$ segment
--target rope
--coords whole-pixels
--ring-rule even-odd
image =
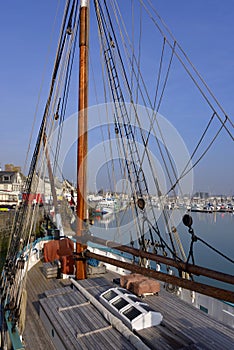
[[[140,122],[135,105],[134,105],[132,101],[132,104],[134,111],[137,123],[138,123],[140,132],[141,139],[143,143],[144,147],[144,151],[146,152],[153,177],[156,184],[156,187],[158,187],[157,179],[154,175],[154,170],[150,161],[150,158],[145,139],[143,132],[143,129]],[[105,5],[113,36],[115,40],[116,47],[117,49],[120,62],[121,62],[122,70],[124,73],[125,80],[128,91],[131,97],[130,86],[127,77],[123,62],[123,60],[120,53],[119,47],[114,31],[113,26],[111,22],[110,16],[105,3]],[[172,237],[170,233],[169,226],[168,228],[168,234],[173,248],[174,250],[174,243]],[[139,160],[139,168],[142,169],[142,165],[143,159],[140,160],[139,155],[138,153],[137,156]],[[148,185],[144,182],[145,180],[143,178],[143,180],[145,186],[146,192],[149,196]],[[158,227],[157,222],[154,211],[152,209],[152,214],[153,214],[156,227]],[[167,227],[168,223],[166,219],[165,223]],[[133,142],[135,142],[134,138],[133,137]],[[130,123],[129,120],[128,123]],[[166,215],[165,212],[164,215]],[[119,87],[119,82],[118,85]]]
[[[179,44],[177,42],[177,47],[193,71],[216,104],[224,116],[229,122],[233,129],[234,128],[234,124],[228,116],[221,105],[208,86],[197,70]],[[176,50],[175,54],[178,59],[202,95],[207,103],[209,105],[213,112],[215,112],[217,117],[221,124],[225,123],[224,122],[208,97],[201,87],[198,82],[192,74],[188,67],[187,67],[179,53],[178,54]],[[165,30],[170,34],[168,35],[172,38],[173,44],[175,41],[175,39],[170,31],[156,11],[152,4],[151,0],[147,0],[152,10],[151,12],[145,4],[143,0],[140,1],[143,5],[150,18],[156,26],[162,35],[166,37],[165,33],[163,31],[152,14],[153,12],[157,16]],[[225,125],[224,127],[231,139],[234,140],[234,137],[231,132]],[[166,39],[169,46],[172,50],[173,45]]]
[[[194,242],[200,241],[201,242],[213,251],[215,252],[230,262],[234,264],[234,260],[230,258],[226,255],[221,252],[217,249],[212,246],[204,240],[196,235],[195,236],[194,231],[192,227],[189,227],[189,228],[188,232],[192,235],[191,239],[189,255],[188,254],[187,262],[187,264],[191,256],[193,264],[195,263],[194,260],[193,250],[193,246]]]
[[[58,2],[56,12],[53,24],[53,27],[51,31],[50,40],[49,46],[47,52],[47,58],[45,62],[43,72],[41,84],[39,91],[36,107],[34,115],[33,122],[29,139],[29,142],[27,151],[24,165],[23,169],[23,173],[26,173],[26,171],[28,160],[29,154],[31,147],[32,139],[34,131],[36,121],[38,112],[39,105],[41,97],[42,89],[44,84],[45,78],[46,68],[48,64],[49,60],[49,54],[51,50],[52,44],[53,34],[55,29],[55,25],[57,20],[59,8],[59,0]]]
[[[35,230],[35,220],[38,214],[38,209],[35,205],[34,209],[30,204],[29,199],[30,193],[34,191],[36,194],[39,184],[39,179],[43,179],[42,174],[45,169],[43,165],[45,160],[45,152],[42,152],[43,140],[46,127],[48,128],[47,134],[50,136],[53,130],[54,122],[51,112],[55,108],[56,104],[57,93],[60,85],[60,78],[63,78],[61,71],[59,73],[59,68],[62,61],[62,55],[65,45],[67,16],[69,12],[69,5],[70,1],[68,1],[65,10],[59,43],[56,56],[52,77],[51,85],[40,128],[27,179],[24,187],[24,191],[27,197],[22,206],[17,212],[12,232],[12,236],[7,256],[8,271],[13,276],[13,283],[8,283],[4,287],[4,291],[6,296],[5,300],[9,300],[9,304],[11,307],[12,322],[16,323],[19,316],[19,309],[21,302],[23,287],[25,286],[27,274],[24,275],[24,270],[19,267],[19,262],[24,260],[25,256],[25,252],[21,249],[29,244],[31,235]],[[56,86],[56,80],[58,77],[58,82]],[[45,151],[47,147],[45,144]]]
[[[146,113],[150,121],[150,129],[148,133],[149,134],[152,130],[153,129],[156,139],[158,148],[159,148],[160,154],[164,164],[169,180],[172,186],[172,181],[170,177],[170,172],[168,169],[165,159],[163,155],[162,149],[159,142],[155,131],[153,128],[153,122],[155,119],[159,130],[163,141],[164,139],[159,125],[157,121],[157,113],[155,114],[155,118],[152,120],[150,116],[149,117],[149,112],[146,106],[146,102],[144,98],[143,92],[139,84],[139,75],[141,78],[141,82],[142,80],[143,87],[146,93],[147,98],[150,105],[151,109],[154,109],[153,103],[152,105],[147,89],[147,88],[139,68],[139,66],[137,62],[135,57],[133,57],[137,67],[137,74],[132,64],[131,66],[131,70],[136,78],[137,82],[137,91],[140,91],[144,104],[146,108]],[[166,151],[171,165],[174,173],[175,175],[175,170],[169,153],[168,153],[166,145],[164,140],[164,148],[166,149]],[[153,176],[158,195],[159,197],[161,194],[161,192],[157,182],[156,176]],[[149,156],[147,148],[149,138],[146,138],[146,141],[143,141],[145,146],[145,151],[147,155],[149,161]],[[127,30],[123,23],[124,30],[129,42],[129,46],[132,47],[128,34]],[[170,63],[169,64],[166,79],[163,85],[165,90],[165,88],[167,79],[168,79],[168,75],[170,66]],[[122,31],[120,32],[125,52],[126,50],[125,44],[124,46],[124,41]],[[126,54],[128,58],[131,63],[130,55]],[[122,18],[119,8],[118,10],[120,18]],[[143,153],[142,162],[143,162],[144,155]],[[132,100],[131,95],[130,93],[130,100]],[[118,22],[118,18],[116,18],[117,24]],[[163,54],[162,52],[161,59],[162,60]],[[154,173],[151,168],[152,174],[154,174]],[[164,45],[162,50],[163,52],[164,50]],[[149,162],[150,166],[151,166],[151,162]],[[132,55],[133,53],[133,48],[132,50]],[[116,7],[118,6],[116,3]],[[172,55],[173,57],[173,53],[172,51]],[[171,58],[170,62],[172,59],[172,56]]]
[[[201,155],[193,165],[186,171],[187,168],[195,154],[205,135],[208,130],[208,128],[210,125],[215,115],[215,113],[214,113],[211,118],[204,132],[191,156],[182,173],[180,176],[169,190],[167,193],[168,195],[173,188],[177,185],[179,181],[189,173],[201,160],[206,154],[209,150],[214,142],[217,138],[223,128],[224,124],[221,126],[209,144]]]

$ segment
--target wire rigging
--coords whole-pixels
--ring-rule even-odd
[[[5,300],[7,300],[11,310],[12,323],[16,323],[19,316],[19,307],[22,296],[22,288],[25,283],[27,274],[24,271],[20,264],[24,264],[24,256],[25,252],[22,247],[28,247],[30,237],[35,224],[34,221],[36,215],[37,209],[30,204],[30,194],[35,190],[36,190],[39,183],[39,179],[44,168],[40,162],[40,156],[42,156],[41,160],[43,163],[42,148],[44,147],[46,152],[47,146],[43,141],[46,135],[47,123],[49,126],[49,121],[51,105],[54,104],[53,99],[54,92],[56,85],[56,80],[59,74],[59,69],[62,58],[67,32],[66,22],[69,11],[69,5],[70,1],[68,1],[63,20],[60,39],[58,47],[54,66],[49,94],[44,111],[40,128],[29,171],[24,187],[25,199],[16,214],[12,231],[12,238],[10,242],[5,265],[6,273],[6,278],[13,279],[13,283],[5,283],[4,277],[0,283],[4,283],[4,294],[6,294]],[[19,281],[23,283],[19,289]],[[38,175],[36,172],[37,168],[39,170]]]
[[[113,98],[116,103],[122,102],[118,104],[119,112],[117,109],[117,113],[121,113],[121,118],[124,122],[123,127],[124,127],[123,132],[124,131],[127,138],[126,143],[127,147],[129,147],[131,157],[136,157],[136,159],[132,158],[131,163],[125,162],[128,169],[129,176],[131,177],[131,169],[133,169],[133,174],[137,174],[137,176],[134,181],[136,187],[138,187],[140,196],[142,196],[145,192],[149,197],[149,192],[147,184],[145,180],[137,147],[136,146],[134,136],[132,130],[131,124],[129,118],[125,123],[124,118],[128,118],[128,115],[126,110],[122,93],[120,89],[120,84],[118,78],[118,73],[117,73],[110,48],[106,49],[104,48],[105,55],[108,54],[108,58],[106,55],[105,57],[107,64],[108,73],[110,74],[110,81],[113,83],[112,88]],[[112,35],[115,41],[116,48],[118,52],[118,56],[125,76],[126,85],[128,86],[128,90],[130,93],[130,89],[127,78],[122,59],[120,53],[117,41],[110,18],[105,2],[104,3],[107,13],[108,19],[111,27]],[[141,138],[145,148],[145,139],[140,126],[140,132]],[[174,243],[170,232],[168,232],[172,246],[175,252]],[[158,227],[157,222],[154,211],[152,211],[152,215],[155,217],[155,221],[154,219],[156,229],[159,231]],[[132,102],[133,109],[139,125],[139,122],[136,110]],[[102,24],[104,28],[99,31],[105,33],[105,29],[104,24]],[[139,164],[139,170],[138,175],[137,172],[136,164]],[[120,122],[119,126],[122,133],[122,122]],[[108,37],[106,34],[106,42],[108,46]],[[141,187],[144,183],[144,192],[142,192],[143,188]],[[104,16],[102,15],[103,22],[105,24]],[[125,134],[121,134],[122,139]],[[137,209],[137,204],[135,201],[135,206]],[[107,30],[108,33],[111,30]],[[153,240],[151,244],[154,244]],[[101,10],[99,9],[99,10],[101,14]],[[119,90],[117,93],[117,89]]]
[[[224,124],[228,121],[232,127],[233,130],[234,124],[228,116],[221,105],[208,86],[195,67],[179,44],[177,42],[177,45],[179,52],[175,51],[176,56],[188,74],[211,109],[216,115],[217,118],[224,127],[224,128],[233,141],[234,137],[231,130]],[[152,4],[151,0],[147,0],[152,11],[150,11],[144,2],[144,0],[140,0],[144,7],[150,18],[159,30],[162,35],[166,38],[168,44],[172,50],[173,45],[169,41],[169,40],[162,29],[157,22],[152,13],[153,13],[157,16],[163,27],[172,39],[173,44],[176,40],[157,12]],[[223,120],[219,114],[217,108],[221,111],[225,119]],[[209,97],[209,95],[213,99],[213,103]],[[218,106],[215,108],[214,103]],[[192,70],[193,71],[195,75],[192,74]],[[200,81],[201,85],[199,84],[198,80]],[[188,67],[186,64],[187,61]],[[204,89],[201,87],[204,86]],[[182,54],[180,57],[180,53]],[[190,71],[189,66],[191,69]],[[184,61],[183,59],[184,56]]]
[[[166,171],[170,182],[172,187],[172,182],[169,168],[168,168],[165,157],[164,158],[162,148],[160,145],[157,134],[153,126],[153,120],[157,122],[157,127],[163,141],[164,139],[160,126],[157,120],[157,112],[153,113],[150,118],[150,113],[147,107],[146,101],[144,97],[143,91],[144,90],[146,94],[146,97],[150,106],[153,111],[154,109],[153,104],[151,101],[146,84],[141,73],[140,68],[137,63],[136,57],[133,54],[134,61],[137,67],[137,72],[135,71],[134,66],[131,66],[133,72],[135,77],[139,75],[138,79],[136,78],[137,82],[137,88],[143,100],[146,109],[145,111],[148,117],[150,122],[150,127],[148,132],[148,136],[152,130],[154,133],[156,142]],[[166,82],[168,78],[172,59],[173,55],[173,51],[172,53],[167,70],[166,76],[163,85],[165,91]],[[169,159],[169,163],[171,164],[174,175],[176,172],[172,164],[173,164],[171,157],[168,151],[167,152],[167,147],[164,141],[163,144],[164,148]],[[133,48],[124,23],[123,24],[124,30],[129,42],[129,46],[133,53]],[[149,161],[149,155],[147,146],[148,144],[148,138],[144,143],[145,149],[144,147],[143,158],[146,152]],[[156,176],[154,176],[154,180],[157,190],[158,196],[161,196],[161,191],[158,185]],[[126,53],[129,61],[131,61],[131,55]],[[139,83],[139,76],[143,87],[143,90]],[[122,40],[124,43],[123,35],[121,31]],[[118,12],[121,19],[121,14],[119,9]],[[132,102],[131,91],[130,93],[130,99]],[[165,45],[163,45],[162,51],[164,51]],[[126,45],[123,45],[125,49],[126,52]],[[117,23],[118,21],[117,17],[116,19]],[[139,125],[141,129],[142,130],[141,126]],[[162,92],[161,98],[163,94]],[[116,6],[117,8],[117,3]],[[123,18],[122,21],[123,23]],[[162,67],[162,62],[161,65]],[[152,167],[151,170],[152,172]]]

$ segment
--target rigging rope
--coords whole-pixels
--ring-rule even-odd
[[[184,225],[188,227],[188,231],[191,235],[191,240],[190,249],[187,261],[187,264],[191,255],[191,257],[194,265],[193,246],[194,242],[199,241],[218,254],[230,262],[234,264],[234,260],[230,258],[226,255],[221,252],[217,249],[212,246],[204,240],[196,235],[195,235],[194,231],[192,227],[193,222],[192,218],[189,214],[185,214],[183,218],[183,221]]]
[[[59,1],[56,10],[56,12],[53,24],[53,26],[50,37],[51,37],[49,46],[47,50],[47,58],[45,63],[44,66],[42,77],[41,85],[39,91],[36,107],[33,120],[31,131],[29,139],[28,147],[24,164],[23,171],[24,175],[26,172],[29,154],[31,147],[32,139],[36,121],[37,116],[38,112],[39,105],[41,98],[42,88],[44,84],[45,79],[45,75],[46,69],[49,59],[49,54],[51,50],[52,44],[53,33],[55,29],[55,24],[58,16],[59,6]]]
[[[171,158],[168,152],[168,150],[165,144],[164,145],[170,163],[176,180],[175,182],[172,182],[169,170],[167,166],[159,144],[158,143],[158,147],[168,176],[168,178],[171,184],[170,189],[167,193],[167,194],[173,190],[175,193],[175,186],[179,184],[180,180],[185,176],[176,176],[176,173],[172,163]],[[167,30],[170,34],[172,38],[174,43],[173,45],[169,43],[164,32],[161,29],[159,25],[154,18],[153,18],[151,13],[146,9],[146,11],[149,15],[158,29],[163,37],[164,41],[164,45],[165,45],[165,41],[169,45],[173,53],[174,51],[177,57],[178,55],[175,49],[175,42],[181,51],[182,51],[181,47],[176,43],[175,39],[171,34],[168,29],[169,28],[166,28]],[[207,152],[223,127],[225,128],[227,123],[225,122],[230,121],[231,125],[233,125],[230,120],[227,115],[225,115],[225,119],[224,121],[220,120],[221,124],[222,124],[221,128],[217,134],[215,136],[213,140],[208,146],[206,150],[203,154],[196,162],[184,175],[187,175],[200,161]],[[165,27],[165,25],[162,21],[159,15],[156,12],[156,14],[161,22],[162,22],[164,27]],[[191,63],[183,51],[184,55],[189,62],[192,67],[193,67]],[[151,103],[149,97],[148,98],[148,99],[151,105],[151,108],[154,109],[154,107]],[[216,115],[218,113],[212,109],[214,114]],[[157,111],[159,110],[160,103],[159,101]],[[157,114],[156,112],[155,116],[156,122],[157,120]],[[191,157],[188,161],[188,166],[191,160]],[[189,73],[190,73],[187,68],[186,70],[188,74]],[[199,144],[197,145],[196,150],[198,149]],[[161,132],[160,133],[161,137],[163,136]],[[152,127],[153,126],[153,122],[151,122]],[[159,129],[160,131],[159,125],[157,125]],[[193,158],[196,152],[195,150]],[[157,136],[155,133],[156,138],[157,140]],[[179,186],[180,190],[181,192],[181,188]],[[140,2],[141,4],[142,6],[142,2]],[[126,30],[126,34],[127,36],[127,32]],[[157,94],[157,90],[156,88],[156,92]],[[196,74],[198,75],[197,71]],[[219,107],[221,107],[220,104]]]
[[[44,168],[40,162],[40,156],[42,155],[43,139],[45,135],[46,127],[48,128],[49,124],[49,118],[52,104],[52,110],[56,106],[55,101],[53,104],[53,96],[56,97],[56,79],[59,79],[59,67],[62,61],[63,50],[67,33],[67,29],[66,25],[70,1],[68,1],[65,10],[59,43],[56,56],[49,95],[45,108],[35,148],[28,175],[24,187],[24,193],[26,194],[26,198],[17,212],[12,231],[12,236],[7,255],[6,264],[5,264],[2,282],[4,286],[5,304],[7,301],[11,308],[12,323],[16,323],[19,316],[19,307],[22,295],[23,287],[25,285],[27,275],[22,267],[19,267],[19,262],[25,260],[27,252],[29,255],[31,251],[22,250],[23,248],[28,246],[32,232],[35,228],[35,224],[34,220],[37,212],[36,206],[32,207],[30,203],[30,195],[34,190],[37,194],[37,188]],[[54,123],[52,118],[49,130],[49,134],[52,132]],[[71,15],[68,22],[71,23]],[[47,145],[44,145],[46,152]],[[35,172],[39,169],[38,173]],[[58,81],[57,88],[59,85]],[[19,282],[21,283],[19,287]]]
[[[123,61],[121,57],[119,47],[116,39],[115,38],[116,43],[116,47],[117,47],[120,59],[126,82],[128,93],[129,91],[130,99],[131,101],[133,106],[136,119],[139,125],[140,132],[142,141],[143,141],[144,149],[143,155],[141,158],[142,160],[139,161],[139,165],[141,169],[142,168],[143,158],[146,152],[147,156],[151,170],[152,174],[154,173],[154,170],[151,163],[150,158],[147,147],[147,141],[146,141],[142,131],[143,130],[140,124],[140,122],[137,113],[137,109],[134,104],[132,98],[131,93],[130,86],[128,83],[127,76],[125,70],[123,66]],[[164,211],[163,211],[165,222],[166,225],[168,229],[168,233],[171,241],[172,246],[174,246],[174,242],[173,242],[169,227],[168,226],[168,220]],[[160,192],[159,185],[158,187],[158,182],[155,176],[153,176],[158,193]],[[112,31],[113,36],[115,37],[115,34],[113,28],[108,11],[107,11]],[[149,192],[147,189],[147,193],[149,196]],[[116,19],[116,20],[118,24],[118,19]],[[170,68],[170,63],[169,66]],[[168,73],[167,76],[168,78]],[[155,221],[156,223],[156,218]]]
[[[221,105],[208,86],[195,67],[179,44],[177,42],[177,45],[179,52],[175,51],[175,54],[178,59],[202,95],[207,103],[215,114],[217,118],[224,127],[224,128],[233,141],[234,137],[231,131],[224,125],[227,120],[234,129],[234,124],[228,116]],[[156,11],[150,0],[147,0],[151,8],[152,12],[148,9],[144,2],[144,0],[140,0],[144,7],[150,18],[159,30],[162,35],[165,36],[167,43],[172,50],[173,45],[168,41],[167,37],[157,22],[152,13],[156,15],[172,39],[173,43],[175,42],[175,39],[170,31]],[[218,112],[203,89],[187,66],[183,59],[179,53],[180,51],[186,62],[191,68],[199,80],[222,113],[224,115],[225,121],[221,118]]]
[[[135,143],[135,139],[127,111],[126,110],[125,104],[119,81],[118,76],[113,59],[112,52],[110,45],[108,48],[108,38],[107,31],[109,34],[110,30],[106,29],[106,22],[103,14],[99,7],[100,17],[98,22],[102,21],[100,32],[105,34],[106,39],[103,44],[104,48],[104,54],[106,62],[108,72],[112,86],[112,92],[114,101],[118,103],[117,108],[117,115],[121,114],[121,118],[123,118],[124,124],[120,121],[119,122],[120,135],[123,139],[124,134],[127,138],[126,144],[130,151],[129,154],[132,157],[132,161],[130,164],[126,162],[131,183],[131,168],[135,179],[135,186],[139,189],[139,193],[141,197],[145,192],[149,196],[149,192],[148,188],[143,171],[138,149],[137,148]],[[121,63],[122,71],[124,72],[125,80],[128,90],[130,93],[130,88],[123,63],[120,53],[119,48],[110,18],[108,10],[106,6],[106,2],[104,1],[105,6],[108,19],[113,37],[115,41],[115,45],[118,53],[118,57]],[[135,116],[137,120],[140,127],[140,132],[141,138],[145,148],[145,140],[139,120],[133,103],[132,101],[132,105],[134,109]],[[156,219],[154,211],[151,212],[155,218],[155,230],[159,230]],[[168,232],[173,250],[174,248],[174,243],[170,232]],[[136,164],[139,164],[139,171],[136,167]],[[141,183],[144,184],[144,193],[142,187]],[[135,206],[137,212],[137,204],[135,200]],[[124,131],[125,134],[121,133]],[[125,123],[125,118],[127,118]],[[152,244],[154,243],[152,240]],[[135,159],[133,157],[137,158]]]
[[[153,128],[153,130],[159,151],[168,176],[168,178],[172,187],[172,182],[169,169],[168,168],[159,142],[158,137],[153,126],[153,120],[157,121],[156,123],[163,141],[164,139],[160,126],[157,120],[157,113],[156,111],[154,119],[150,118],[149,112],[147,108],[146,103],[142,89],[139,84],[139,77],[140,77],[148,101],[152,110],[154,110],[155,107],[151,101],[147,88],[141,73],[140,68],[134,55],[133,54],[133,50],[127,30],[125,26],[119,9],[117,3],[116,5],[120,17],[122,20],[122,25],[123,27],[130,46],[132,50],[132,54],[137,67],[137,73],[132,64],[131,70],[136,78],[137,82],[137,87],[140,92],[142,98],[146,109],[146,113],[149,119],[150,123],[150,129],[148,132],[149,135]],[[177,178],[176,174],[171,157],[167,149],[166,145],[164,140],[164,147],[165,149],[174,174],[176,179]],[[174,52],[172,50],[172,54],[170,59],[168,68],[165,80],[163,86],[165,91],[166,82],[168,78],[171,64]],[[142,158],[144,158],[145,151],[149,160],[148,150],[147,147],[149,138],[146,138],[145,145],[144,153]],[[161,197],[161,192],[157,183],[156,177],[154,176],[155,185],[157,189],[158,196]],[[124,45],[124,41],[123,36],[121,29],[120,28],[121,39],[122,37],[123,45],[126,52],[126,45]],[[131,64],[130,54],[126,54]],[[162,50],[164,53],[165,43],[165,39]],[[162,65],[163,52],[161,55],[161,67]],[[132,102],[131,92],[130,94],[130,99]],[[118,22],[117,16],[116,18],[117,24]],[[162,98],[163,93],[162,91],[161,98]],[[159,82],[160,77],[158,77]],[[160,107],[160,102],[159,105]]]
[[[111,85],[111,90],[112,94],[114,94],[113,98],[115,103],[115,109],[120,97],[121,101],[123,101],[122,92],[115,89],[112,85],[113,85],[119,88],[119,83],[115,80],[118,79],[117,74],[111,54],[111,48],[109,44],[108,37],[108,32],[109,32],[106,28],[105,20],[103,15],[102,10],[99,6],[99,2],[95,0],[95,5],[97,18],[99,27],[99,31],[101,35],[102,45],[104,53],[105,60],[107,67],[107,72]],[[123,139],[123,133],[122,126],[128,136],[128,133],[126,129],[127,125],[126,126],[125,121],[123,125],[118,124],[118,128],[121,136],[121,140],[123,143],[123,148],[125,163],[128,172],[128,176],[130,181],[131,191],[132,191],[135,204],[136,218],[138,224],[138,228],[140,231],[140,223],[136,207],[137,189],[134,184],[135,183],[128,159],[128,155],[127,151],[126,146],[129,142],[129,138]],[[116,118],[119,118],[119,112],[122,112],[122,109],[125,109],[125,106],[122,102],[122,105],[119,105],[115,112]],[[133,170],[136,173],[135,163],[133,162],[130,164],[133,165]],[[129,151],[129,154],[131,157],[134,152]],[[112,75],[113,71],[115,71],[113,79]],[[139,188],[140,192],[141,194],[141,188]],[[105,35],[105,40],[103,35],[103,34]]]
[[[188,174],[200,161],[205,155],[211,147],[214,142],[217,138],[223,128],[224,124],[220,126],[219,130],[218,130],[213,138],[209,144],[206,148],[201,155],[192,166],[188,170],[187,167],[189,166],[190,162],[192,159],[199,146],[202,142],[202,140],[204,137],[215,115],[215,113],[214,112],[208,124],[199,141],[189,160],[184,169],[179,177],[168,192],[167,193],[168,195],[173,188],[174,190],[174,188],[180,180]]]

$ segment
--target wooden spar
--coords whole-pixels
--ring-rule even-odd
[[[136,265],[111,258],[98,254],[92,253],[86,250],[85,255],[86,257],[96,259],[127,270],[144,275],[145,276],[160,280],[170,284],[194,291],[214,298],[226,301],[233,303],[234,301],[234,293],[230,291],[223,289],[211,286],[185,279],[153,270]]]
[[[89,0],[81,0],[80,17],[80,37],[79,46],[80,50],[79,69],[79,85],[78,108],[78,133],[77,166],[77,236],[82,236],[84,228],[85,221],[87,218],[87,207],[86,203],[87,181],[87,118],[88,96],[88,55],[89,25],[89,21],[88,17],[89,13]],[[82,279],[86,278],[86,263],[84,259],[77,258],[76,263],[76,279]],[[77,242],[76,245],[76,251],[79,255],[87,247]]]
[[[50,183],[52,196],[53,200],[54,212],[57,228],[59,229],[59,235],[62,236],[63,236],[64,233],[63,230],[62,222],[58,207],[57,195],[55,187],[54,178],[52,170],[50,158],[48,150],[47,136],[45,132],[44,131],[43,138],[43,143],[45,151],[45,155],[47,163],[48,172]]]
[[[124,245],[117,244],[116,242],[107,241],[103,239],[92,236],[88,236],[87,240],[101,245],[105,246],[136,256],[160,263],[170,266],[174,267],[180,271],[182,271],[196,275],[200,275],[234,285],[234,276],[206,268],[200,266],[194,265],[180,261],[175,261],[174,259],[149,252],[147,252],[137,249]]]
[[[45,132],[44,131],[43,138],[43,143],[45,151],[45,155],[47,163],[48,173],[50,181],[51,191],[53,200],[54,210],[55,216],[58,212],[58,208],[57,195],[55,188],[54,179],[51,164],[48,149],[47,137]]]

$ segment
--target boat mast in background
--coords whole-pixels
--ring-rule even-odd
[[[77,164],[77,235],[78,237],[82,236],[82,233],[85,228],[85,221],[87,221],[87,206],[86,202],[87,184],[87,142],[88,144],[87,135],[87,118],[88,96],[88,53],[89,31],[89,0],[81,0],[80,17],[80,31],[79,46],[80,50],[79,67],[79,85],[78,108],[78,141]],[[77,241],[76,246],[77,259],[76,262],[76,279],[82,279],[86,278],[86,265],[85,260],[81,257],[83,250],[87,247],[78,242]]]

